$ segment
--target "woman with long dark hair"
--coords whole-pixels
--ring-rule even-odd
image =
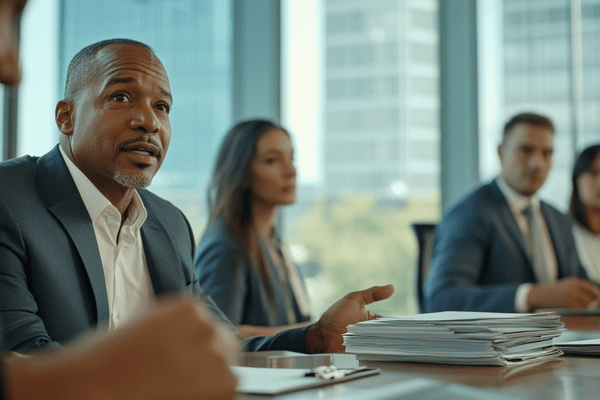
[[[264,120],[250,120],[235,125],[223,140],[214,169],[208,195],[210,217],[208,225],[198,246],[195,264],[201,285],[232,323],[236,324],[244,336],[273,334],[292,325],[304,324],[309,321],[307,301],[303,282],[282,243],[275,224],[280,206],[295,202],[296,172],[293,162],[293,146],[289,133],[272,122]]]
[[[569,209],[570,214],[575,221],[573,232],[580,259],[590,279],[596,282],[600,282],[600,145],[594,145],[583,150],[577,158],[573,169],[572,180],[573,189]]]

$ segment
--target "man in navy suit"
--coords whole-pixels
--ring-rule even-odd
[[[435,240],[430,272],[424,287],[424,304],[426,312],[450,310],[505,312],[527,312],[537,309],[559,307],[582,308],[599,306],[600,290],[597,285],[587,280],[587,276],[578,258],[571,232],[570,220],[556,209],[537,198],[536,193],[546,179],[552,161],[554,128],[549,118],[530,113],[515,115],[505,126],[503,140],[498,149],[501,165],[501,172],[498,178],[460,200],[445,216],[435,231]]]
[[[8,348],[25,352],[44,347],[61,345],[93,327],[111,332],[151,308],[160,296],[171,293],[191,293],[201,297],[198,281],[193,269],[194,238],[187,220],[176,207],[145,190],[163,162],[171,137],[169,118],[172,101],[168,77],[162,64],[151,49],[142,43],[124,39],[97,42],[85,48],[74,57],[69,67],[64,99],[56,105],[55,119],[61,133],[59,146],[40,158],[26,156],[0,164],[0,314],[4,322],[5,344]],[[389,297],[393,291],[391,285],[352,293],[337,303],[316,323],[308,327],[283,332],[273,337],[255,338],[246,341],[247,350],[289,350],[301,352],[326,352],[343,351],[341,335],[346,325],[374,317],[364,306],[370,302]],[[205,301],[219,315],[218,309],[208,297]]]

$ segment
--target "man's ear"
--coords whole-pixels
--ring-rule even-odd
[[[65,100],[60,100],[57,104],[55,112],[55,120],[58,128],[63,134],[68,135],[72,135],[73,133],[74,119],[73,121],[74,113],[74,102]]]
[[[502,164],[503,152],[503,146],[501,143],[499,146],[498,144],[498,148],[497,150],[500,161]]]

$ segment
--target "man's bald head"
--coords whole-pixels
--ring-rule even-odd
[[[115,44],[135,45],[143,47],[153,52],[153,50],[146,44],[134,40],[122,38],[117,38],[100,41],[92,44],[84,48],[75,55],[71,61],[68,68],[64,96],[65,100],[73,101],[80,91],[84,88],[89,76],[96,72],[96,54],[105,47]]]

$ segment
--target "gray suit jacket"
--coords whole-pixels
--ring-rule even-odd
[[[428,278],[424,287],[424,303],[426,312],[452,310],[502,312],[514,312],[514,301],[516,290],[521,283],[536,283],[532,260],[527,249],[526,243],[509,206],[494,180],[467,196],[456,204],[444,217],[441,223],[436,227],[433,254]],[[559,278],[570,276],[588,278],[578,258],[571,230],[571,222],[567,217],[546,203],[541,202],[541,211],[547,224],[556,255]]]
[[[274,302],[271,301],[265,283],[247,255],[242,245],[232,236],[226,223],[222,219],[208,225],[197,249],[195,265],[204,293],[210,296],[233,324],[237,325],[272,326],[280,326],[292,323],[309,321],[309,316],[302,313],[289,283],[283,283],[279,278],[277,268],[267,249],[263,247],[262,249],[273,292]],[[288,305],[293,312],[296,321],[288,319]]]
[[[109,311],[103,270],[91,219],[57,147],[40,158],[27,156],[0,163],[0,314],[4,327],[5,348],[24,351],[50,346],[57,346],[96,326],[106,330]],[[138,190],[149,215],[141,229],[142,239],[150,277],[157,295],[176,292],[200,294],[201,290],[193,268],[194,238],[189,224],[181,211],[168,202],[145,190]],[[285,349],[305,352],[304,330],[294,330],[272,337],[251,339],[246,343],[249,350]],[[210,298],[204,298],[219,316],[225,318]]]

